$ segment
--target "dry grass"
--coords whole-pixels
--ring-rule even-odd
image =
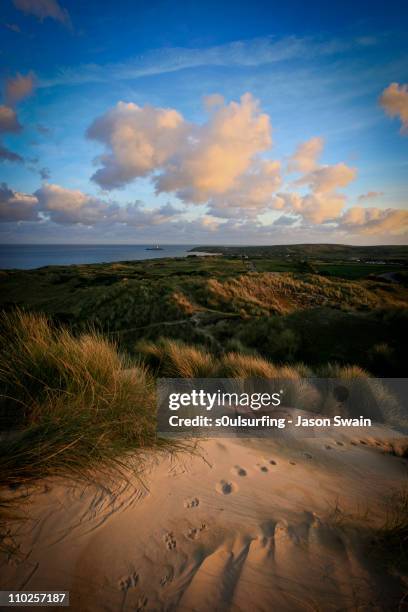
[[[0,372],[2,429],[10,432],[1,440],[0,483],[12,485],[50,474],[69,472],[82,473],[94,465],[121,463],[120,457],[130,449],[142,448],[158,443],[155,432],[155,403],[153,381],[143,365],[131,363],[118,353],[115,346],[93,331],[76,338],[66,330],[53,328],[44,316],[17,312],[1,316],[0,351]]]
[[[53,473],[66,471],[82,473],[90,466],[119,462],[127,451],[159,444],[155,431],[155,377],[261,379],[272,379],[275,386],[285,388],[287,405],[329,413],[334,409],[338,414],[338,404],[335,396],[321,401],[314,386],[306,379],[314,375],[305,365],[282,366],[274,364],[258,356],[229,352],[218,357],[202,347],[164,338],[157,342],[143,341],[136,346],[143,361],[133,363],[118,352],[116,346],[94,331],[76,337],[66,330],[53,327],[43,315],[18,312],[2,316],[0,320],[0,373],[2,430],[9,433],[0,440],[0,482],[11,484]],[[359,412],[376,420],[399,423],[401,419],[396,401],[379,382],[371,380],[361,368],[329,365],[317,373],[322,377],[341,379]]]
[[[215,371],[217,377],[232,378],[269,378],[298,379],[303,376],[307,376],[308,369],[302,364],[291,366],[282,366],[276,365],[258,356],[241,354],[236,352],[230,352],[222,356],[216,366]]]
[[[398,400],[380,380],[372,377],[364,370],[358,366],[341,366],[337,364],[328,364],[318,369],[318,376],[336,381],[341,381],[341,385],[348,391],[348,414],[343,416],[357,417],[361,415],[372,419],[378,422],[382,422],[400,427],[408,427],[408,419],[403,406],[401,406]],[[339,414],[341,410],[338,402],[333,395],[328,395],[320,410],[326,414]]]
[[[234,352],[230,352],[218,357],[201,347],[186,344],[181,341],[162,338],[157,342],[141,340],[137,343],[136,350],[143,359],[145,363],[152,371],[157,376],[181,378],[233,378],[300,379],[311,374],[310,370],[302,364],[291,366],[278,366],[258,356]]]
[[[392,295],[379,295],[374,284],[357,282],[336,278],[332,280],[321,276],[311,274],[299,276],[292,273],[253,273],[223,281],[211,278],[207,283],[208,305],[214,308],[221,308],[228,305],[229,310],[253,315],[268,314],[287,314],[296,310],[323,306],[346,309],[373,309],[379,307],[405,305],[399,298]]]
[[[329,520],[334,527],[345,532],[352,530],[364,539],[368,558],[375,560],[384,567],[386,571],[403,579],[406,586],[408,578],[408,491],[406,487],[391,493],[385,499],[383,505],[374,512],[371,507],[360,508],[354,513],[346,512],[337,504],[330,513]]]
[[[136,346],[136,351],[142,356],[146,363],[156,375],[171,378],[205,378],[212,377],[216,361],[213,356],[202,348],[195,346],[188,345],[178,340],[174,340],[163,338],[157,342],[147,341],[140,341]]]
[[[382,560],[397,573],[401,573],[408,578],[408,488],[395,493],[390,496],[385,519],[383,524],[379,528],[375,530],[372,545],[375,551]]]
[[[199,346],[186,344],[180,341],[163,338],[158,341],[140,341],[135,348],[154,376],[169,378],[224,378],[246,380],[249,385],[251,379],[268,379],[271,390],[285,389],[285,405],[328,415],[341,415],[345,417],[366,417],[378,422],[383,422],[400,427],[408,425],[406,415],[398,400],[380,380],[371,378],[367,372],[358,366],[343,366],[336,364],[328,364],[313,371],[304,364],[283,365],[275,364],[257,355],[231,351],[218,356]],[[313,378],[326,379],[321,384],[317,381],[313,384]]]

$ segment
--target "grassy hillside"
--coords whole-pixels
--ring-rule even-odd
[[[0,308],[11,311],[16,307],[46,314],[56,323],[67,325],[76,335],[92,326],[113,340],[131,355],[136,355],[136,344],[142,340],[156,340],[162,337],[176,339],[204,346],[217,355],[227,350],[259,355],[280,363],[303,361],[314,366],[332,361],[360,366],[379,376],[400,376],[406,374],[402,337],[407,325],[408,290],[403,283],[383,278],[348,279],[318,274],[307,265],[278,258],[254,259],[228,258],[222,256],[207,258],[196,257],[74,266],[57,266],[28,271],[0,271]]]

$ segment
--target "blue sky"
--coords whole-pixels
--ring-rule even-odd
[[[80,2],[65,0],[4,0],[0,10],[0,45],[3,106],[11,109],[21,129],[5,128],[0,143],[8,150],[0,169],[0,182],[5,182],[0,198],[0,242],[79,242],[256,243],[302,242],[403,243],[407,239],[408,137],[404,132],[404,114],[408,97],[408,48],[406,30],[408,7],[406,2],[157,2]],[[179,148],[162,143],[162,132],[147,130],[146,122],[158,120],[160,109],[174,109],[182,119],[177,131]],[[231,147],[221,136],[234,101],[240,114],[253,113],[243,127],[242,139],[232,133]],[[271,145],[251,140],[250,132],[268,116]],[[300,164],[296,152],[301,145],[317,138],[320,153]],[[253,185],[257,176],[264,186],[265,170],[261,163],[278,161],[280,166],[260,195]],[[220,179],[207,154],[221,147],[220,162],[229,176]],[[154,147],[154,160],[146,172],[137,147]],[[225,100],[206,110],[203,99],[214,93]],[[10,94],[18,74],[27,79],[21,93]],[[126,144],[127,159],[123,159],[123,144],[117,141],[129,129],[133,140]],[[103,120],[97,139],[88,135],[97,117]],[[239,100],[247,91],[260,106]],[[234,150],[242,146],[248,152],[234,158]],[[384,104],[378,101],[385,90],[390,93]],[[118,101],[137,106],[118,109]],[[103,169],[103,184],[94,174]],[[153,116],[141,111],[147,104]],[[205,175],[204,164],[212,166]],[[387,90],[395,82],[399,88]],[[20,159],[10,160],[10,152]]]

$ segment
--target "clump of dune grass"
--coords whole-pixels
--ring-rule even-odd
[[[208,352],[203,347],[188,345],[181,341],[164,338],[161,338],[158,342],[144,341],[140,341],[136,346],[136,350],[143,358],[148,366],[152,369],[155,374],[165,377],[186,378],[206,378],[214,376],[214,370],[216,363],[216,359]]]
[[[201,347],[187,344],[181,341],[161,337],[157,342],[141,340],[136,344],[136,351],[143,359],[145,363],[156,375],[166,377],[195,378],[263,378],[299,379],[306,376],[311,375],[311,371],[303,363],[292,366],[282,366],[274,364],[257,355],[240,353],[232,351],[218,357]]]
[[[112,465],[122,465],[123,456],[128,450],[144,448],[159,443],[155,431],[155,403],[153,381],[143,364],[133,363],[118,353],[116,346],[94,331],[75,337],[66,330],[53,327],[45,316],[18,311],[0,316],[0,374],[2,435],[0,439],[0,484],[18,485],[23,482],[51,474],[76,473],[82,476],[88,468]]]
[[[333,379],[332,390],[324,396],[324,402],[319,409],[326,414],[339,414],[343,412],[344,416],[356,417],[361,416],[370,418],[376,421],[405,428],[408,424],[408,420],[403,408],[395,396],[380,379],[372,378],[368,372],[358,366],[344,366],[334,363],[321,366],[318,370],[318,375],[322,378]],[[347,401],[341,407],[333,392],[337,385],[337,381],[341,381],[341,385],[347,392]]]
[[[253,380],[254,392],[259,384],[255,380],[264,379],[268,379],[273,383],[270,391],[278,392],[284,388],[284,401],[286,406],[295,406],[301,409],[311,409],[317,400],[315,391],[310,383],[305,378],[311,375],[311,371],[304,364],[284,365],[277,365],[266,360],[261,357],[252,355],[245,355],[234,352],[229,352],[221,357],[213,375],[222,378],[248,379]],[[249,392],[248,385],[245,386]]]
[[[403,575],[408,578],[408,489],[407,488],[394,493],[390,496],[388,501],[385,520],[381,526],[374,530],[373,536],[370,542],[374,552],[382,561],[386,565],[395,572]]]
[[[216,373],[219,378],[273,378],[276,374],[276,367],[271,363],[261,357],[249,355],[245,355],[235,352],[230,352],[221,357],[216,368]]]
[[[408,421],[396,397],[380,380],[371,378],[367,372],[358,366],[346,366],[335,364],[329,364],[320,367],[314,372],[303,363],[289,365],[273,363],[256,354],[229,351],[217,356],[205,348],[166,338],[162,338],[157,341],[140,340],[135,349],[154,376],[170,378],[226,378],[245,381],[245,390],[257,392],[260,379],[267,379],[273,385],[268,388],[274,391],[285,390],[285,405],[328,415],[341,415],[345,417],[366,417],[376,421],[404,427]],[[340,392],[345,392],[346,396],[342,401]],[[319,379],[326,379],[319,383]]]
[[[136,347],[137,352],[142,356],[146,364],[157,376],[173,378],[228,378],[248,381],[245,386],[246,392],[250,391],[251,385],[255,385],[252,390],[256,391],[257,379],[267,379],[273,382],[273,390],[278,391],[284,386],[286,405],[295,405],[300,408],[309,409],[316,401],[316,393],[304,378],[311,375],[311,371],[303,364],[288,366],[275,365],[259,356],[234,352],[229,352],[219,357],[215,356],[203,348],[189,345],[179,341],[162,338],[158,342],[146,341],[140,341]]]
[[[364,544],[368,557],[384,568],[386,572],[403,579],[405,586],[406,595],[408,595],[406,588],[408,577],[408,489],[404,487],[391,492],[385,499],[383,503],[373,511],[372,507],[359,508],[353,513],[344,511],[338,503],[331,511],[329,517],[329,523],[335,528],[343,532],[351,532],[358,533]]]

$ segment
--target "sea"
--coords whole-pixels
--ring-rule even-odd
[[[0,248],[0,269],[33,269],[45,266],[112,262],[136,260],[143,260],[170,257],[184,257],[195,254],[190,252],[194,245],[159,245],[162,250],[149,250],[156,245],[133,245],[121,244],[109,245],[105,244],[93,245],[59,245],[2,244]]]

